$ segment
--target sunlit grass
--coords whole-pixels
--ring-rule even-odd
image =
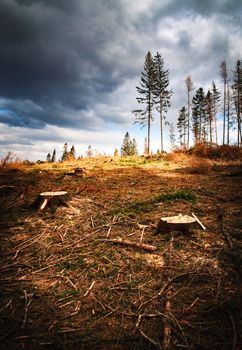
[[[180,190],[171,190],[167,192],[143,201],[136,201],[125,207],[120,207],[118,206],[112,209],[112,211],[111,211],[113,215],[119,214],[119,213],[125,216],[134,216],[138,214],[145,213],[149,212],[155,209],[157,205],[158,204],[162,202],[172,202],[177,200],[181,200],[186,201],[193,203],[196,203],[197,199],[197,198],[194,192],[188,189],[182,189]]]

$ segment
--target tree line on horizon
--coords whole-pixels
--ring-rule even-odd
[[[242,146],[242,132],[241,127],[242,117],[242,60],[237,60],[231,77],[226,62],[222,61],[219,67],[219,74],[223,87],[222,92],[218,89],[214,81],[211,84],[211,88],[206,91],[201,86],[194,92],[193,82],[190,75],[185,80],[185,85],[187,97],[186,105],[182,106],[178,113],[176,124],[178,132],[178,138],[179,148],[185,150],[190,148],[192,135],[195,146],[199,144],[218,145],[218,117],[219,111],[222,115],[222,144],[230,145],[230,132],[232,128],[237,129],[237,146]],[[144,142],[144,149],[143,154],[148,156],[151,152],[150,145],[150,138],[151,124],[154,119],[154,109],[158,112],[160,127],[160,152],[164,152],[164,126],[169,126],[169,138],[172,150],[176,144],[176,137],[173,123],[169,122],[166,116],[171,105],[171,99],[173,92],[169,87],[169,70],[165,68],[164,60],[159,52],[153,57],[149,50],[145,58],[143,70],[141,73],[140,84],[136,88],[139,95],[136,99],[141,108],[131,111],[135,116],[135,123],[140,124],[141,128],[147,127],[147,136]],[[126,131],[120,151],[120,156],[127,156],[138,155],[138,146],[136,141]],[[63,161],[76,159],[76,153],[74,145],[68,151],[68,146],[66,142],[63,147],[63,151],[59,161]],[[56,149],[52,154],[48,153],[46,159],[47,162],[56,162]],[[86,157],[93,157],[96,153],[90,144],[86,152]],[[115,147],[114,156],[118,156],[119,152]]]
[[[75,147],[73,144],[70,149],[71,150],[69,150],[67,142],[65,142],[63,146],[63,149],[62,154],[59,160],[60,162],[73,160],[76,159],[76,152]],[[56,149],[54,149],[52,155],[49,152],[46,157],[46,162],[52,163],[57,161],[56,154]],[[88,157],[92,157],[94,154],[94,150],[93,150],[91,145],[89,145],[87,150],[86,152],[86,156]],[[77,158],[83,158],[81,157],[83,156],[79,157]]]
[[[187,104],[181,107],[179,111],[176,124],[179,136],[180,149],[189,149],[191,142],[191,133],[192,133],[195,146],[201,143],[212,145],[213,144],[218,144],[218,114],[221,110],[223,116],[222,133],[222,145],[230,144],[230,132],[231,128],[237,129],[237,147],[242,145],[241,119],[242,109],[242,60],[237,60],[235,66],[232,77],[229,76],[229,71],[226,62],[222,61],[219,67],[219,75],[223,84],[223,92],[220,92],[214,81],[209,90],[205,92],[203,87],[199,87],[192,96],[193,86],[192,78],[188,76],[185,81],[185,85],[187,93]],[[164,152],[163,143],[164,125],[170,125],[169,136],[171,145],[174,145],[174,128],[173,124],[167,121],[166,115],[171,104],[171,99],[173,91],[169,88],[169,70],[165,68],[164,60],[159,52],[153,57],[150,51],[148,51],[141,74],[140,83],[136,88],[139,96],[135,99],[143,107],[132,111],[136,117],[135,122],[141,125],[141,128],[147,127],[147,153],[150,154],[150,136],[151,124],[154,119],[154,109],[158,112],[160,121],[160,151]]]

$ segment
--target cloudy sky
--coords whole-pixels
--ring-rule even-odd
[[[113,154],[115,147],[120,148],[126,130],[138,141],[140,153],[142,152],[146,130],[140,130],[138,126],[134,126],[134,117],[130,111],[137,108],[136,91],[145,57],[149,49],[153,54],[160,52],[170,73],[170,86],[173,90],[172,105],[166,118],[175,123],[178,111],[186,102],[185,78],[190,75],[196,88],[203,86],[206,90],[214,79],[219,85],[218,67],[221,61],[225,59],[231,71],[237,60],[242,58],[242,0],[58,0],[0,0],[0,156],[4,156],[10,150],[23,159],[37,160],[46,158],[46,154],[56,148],[59,157],[64,143],[74,144],[78,155],[84,154],[89,144],[100,153]],[[155,113],[155,121],[152,126],[151,148],[155,151],[159,148],[159,132],[158,117]]]

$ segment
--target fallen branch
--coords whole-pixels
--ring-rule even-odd
[[[170,350],[171,348],[171,327],[168,319],[171,313],[171,293],[172,292],[168,291],[166,297],[166,301],[164,307],[164,317],[165,315],[163,322],[163,334],[162,349],[165,350]]]
[[[95,283],[95,281],[93,281],[88,289],[84,295],[85,298],[88,294],[89,294],[93,287]]]
[[[23,319],[21,327],[21,329],[24,329],[27,318],[27,315],[29,307],[32,301],[32,294],[30,300],[28,300],[28,296],[26,290],[24,290],[25,306],[24,316]]]
[[[172,283],[180,279],[181,278],[186,277],[190,275],[196,273],[194,272],[189,272],[185,273],[182,273],[172,278],[167,282],[164,285],[156,295],[150,299],[141,304],[138,309],[139,310],[149,303],[160,297],[165,293]]]
[[[102,241],[109,242],[117,244],[130,246],[138,248],[151,252],[153,252],[157,250],[157,247],[155,246],[142,243],[139,243],[126,240],[120,239],[114,239],[110,240],[104,240]]]
[[[160,345],[160,344],[156,342],[148,336],[138,327],[137,329],[142,336],[150,343],[155,347],[158,349],[162,350],[163,349]]]

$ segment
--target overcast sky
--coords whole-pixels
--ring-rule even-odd
[[[235,61],[242,58],[242,0],[47,0],[0,0],[0,9],[0,157],[11,151],[23,159],[27,158],[31,160],[45,159],[47,153],[57,149],[57,155],[60,156],[63,144],[75,145],[77,155],[84,154],[89,144],[99,152],[113,154],[115,147],[120,148],[124,134],[127,130],[138,142],[140,152],[142,152],[146,130],[140,130],[138,126],[133,126],[134,120],[131,110],[138,107],[136,100],[137,95],[136,88],[139,82],[145,56],[149,50],[153,53],[160,52],[170,73],[170,86],[173,90],[172,105],[166,118],[176,124],[177,112],[186,102],[185,78],[190,74],[196,88],[203,86],[206,90],[214,79],[219,85],[218,67],[222,60],[226,60],[230,70],[234,69]],[[151,147],[155,152],[159,147],[159,134],[158,115],[154,114],[156,120],[152,125]]]

